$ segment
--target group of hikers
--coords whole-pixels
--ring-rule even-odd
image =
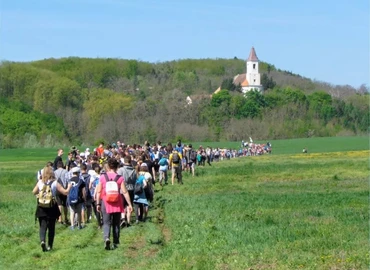
[[[175,145],[169,144],[163,146],[160,141],[152,145],[147,141],[143,144],[126,145],[120,141],[107,145],[102,142],[92,151],[88,148],[81,152],[74,145],[68,153],[67,160],[63,162],[64,150],[59,148],[54,162],[49,161],[46,166],[37,172],[37,182],[33,190],[38,199],[38,204],[36,212],[40,227],[39,233],[42,251],[50,251],[53,247],[56,223],[69,226],[72,231],[82,229],[95,217],[98,228],[103,230],[104,248],[108,250],[116,248],[119,242],[121,228],[132,226],[131,216],[134,211],[135,223],[145,222],[148,216],[149,208],[154,198],[154,186],[157,182],[161,187],[169,184],[169,170],[171,174],[171,184],[175,185],[175,178],[178,184],[183,184],[182,172],[187,171],[190,175],[195,176],[195,167],[209,165],[215,162],[240,156],[240,151],[235,150],[206,147],[201,146],[197,149],[193,148],[192,144],[185,145],[179,140]],[[247,149],[252,145],[250,144],[242,149]],[[112,243],[110,238],[111,232],[113,236]],[[46,236],[48,232],[48,239],[46,245]]]
[[[153,145],[146,141],[143,145],[126,145],[119,142],[105,146],[103,142],[91,152],[89,148],[84,151],[80,151],[74,146],[70,149],[66,162],[63,162],[64,149],[59,149],[54,162],[48,162],[45,167],[37,172],[37,182],[33,190],[38,202],[35,216],[39,221],[40,246],[43,252],[52,250],[54,241],[55,227],[57,223],[69,226],[72,231],[82,229],[95,217],[98,228],[103,230],[104,249],[109,250],[118,247],[121,228],[131,226],[131,213],[135,213],[135,223],[145,222],[148,215],[149,207],[154,197],[154,186],[157,182],[161,186],[168,185],[169,171],[171,171],[171,184],[175,185],[175,178],[178,184],[183,184],[182,172],[187,171],[195,177],[195,166],[198,162],[198,153],[202,158],[202,152],[207,151],[201,147],[195,151],[191,144],[185,145],[178,141],[176,145],[169,144],[162,146],[160,141]],[[111,243],[111,230],[113,238]],[[48,238],[46,242],[46,234],[48,234]]]

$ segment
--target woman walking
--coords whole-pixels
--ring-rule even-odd
[[[148,171],[148,167],[146,163],[142,163],[140,167],[140,169],[136,183],[138,183],[141,187],[142,185],[142,189],[140,192],[136,192],[135,196],[134,197],[134,206],[136,218],[136,223],[137,225],[140,221],[144,222],[146,218],[148,213],[149,203],[148,201],[152,201],[154,193],[153,195],[152,179],[151,175]]]
[[[33,194],[37,196],[38,200],[36,212],[36,217],[38,218],[40,227],[39,231],[41,246],[43,252],[50,251],[53,247],[54,238],[55,234],[55,227],[56,221],[61,214],[55,199],[57,189],[59,193],[66,195],[68,194],[71,187],[71,185],[68,185],[67,189],[66,189],[56,181],[53,170],[52,166],[47,166],[43,168],[42,178],[37,183],[33,189]],[[48,231],[48,246],[46,246],[46,234]]]
[[[111,249],[110,235],[111,227],[113,232],[113,247],[116,248],[119,243],[120,233],[120,227],[121,213],[124,213],[125,209],[121,192],[128,203],[127,211],[132,212],[132,206],[128,191],[125,186],[123,177],[116,173],[119,162],[114,158],[108,158],[108,169],[105,173],[101,174],[99,183],[96,189],[97,207],[97,211],[102,212],[103,222],[103,238],[106,251]]]

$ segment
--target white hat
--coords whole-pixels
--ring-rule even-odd
[[[74,166],[71,170],[72,173],[79,173],[80,171],[80,169],[77,165],[75,168]]]

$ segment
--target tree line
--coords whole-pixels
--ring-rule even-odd
[[[103,139],[113,141],[118,139],[129,142],[155,141],[159,139],[171,141],[179,137],[191,141],[240,140],[249,136],[261,139],[270,139],[315,136],[329,136],[363,134],[368,133],[369,119],[368,88],[362,86],[358,89],[347,86],[334,86],[326,83],[314,81],[286,71],[282,71],[267,63],[260,62],[260,71],[265,92],[250,91],[244,97],[241,91],[241,87],[232,83],[234,75],[245,73],[245,61],[237,59],[189,59],[156,63],[151,63],[134,60],[116,59],[71,58],[48,59],[26,63],[2,62],[0,66],[0,136],[2,148],[15,147],[29,145],[32,140],[40,145],[49,146],[59,143],[80,143],[91,144]],[[188,95],[193,100],[192,104],[187,104],[186,99]],[[219,86],[222,90],[215,94],[214,92]]]

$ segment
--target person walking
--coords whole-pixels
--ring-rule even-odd
[[[130,197],[124,183],[123,177],[116,173],[119,163],[115,158],[109,158],[107,162],[108,166],[108,170],[100,176],[100,180],[96,189],[97,205],[97,211],[102,212],[103,222],[103,236],[105,249],[110,251],[111,247],[110,234],[112,228],[113,236],[113,248],[117,247],[119,243],[120,233],[120,227],[121,213],[124,213],[124,209],[123,200],[121,195],[122,193],[128,205],[127,211],[132,212],[132,207]]]
[[[85,183],[80,177],[80,168],[78,167],[73,167],[71,170],[72,176],[69,182],[73,187],[74,190],[68,194],[67,201],[67,202],[69,206],[70,214],[71,230],[74,230],[76,226],[79,230],[83,228],[82,223],[82,208],[84,203],[86,199],[86,194]],[[76,217],[77,215],[77,219],[76,221]]]
[[[56,192],[58,189],[58,192],[67,195],[72,185],[68,185],[67,189],[63,188],[63,186],[56,181],[52,166],[47,166],[43,168],[42,179],[39,180],[33,189],[33,194],[37,196],[37,206],[35,215],[38,219],[40,228],[39,227],[40,244],[43,252],[52,250],[54,241],[56,220],[57,220],[61,213],[55,200]],[[48,247],[46,244],[46,235],[48,231]]]
[[[62,157],[64,153],[63,149],[59,148],[61,149],[58,149],[57,155],[54,161],[53,166],[54,171],[57,170],[58,167],[57,166],[59,161],[63,162],[62,159]],[[64,167],[63,165],[62,167]]]
[[[182,177],[182,162],[181,164],[182,159],[182,155],[175,149],[174,148],[171,154],[170,153],[169,160],[170,166],[172,169],[172,174],[171,178],[172,182],[172,185],[174,185],[174,181],[175,175],[177,179],[179,184],[183,184]]]
[[[122,175],[123,177],[126,188],[129,194],[131,205],[133,205],[134,195],[134,188],[137,178],[137,174],[135,169],[132,165],[131,155],[126,155],[124,158],[124,162],[123,167],[121,167],[117,170],[117,174]],[[124,212],[122,215],[121,227],[127,226],[128,228],[131,224],[131,212],[127,210],[128,204],[124,197],[125,214]]]
[[[137,180],[135,184],[135,188],[137,184],[143,188],[139,192],[135,190],[134,203],[135,212],[136,220],[136,224],[138,224],[141,220],[141,222],[145,222],[148,213],[149,207],[149,202],[154,199],[153,198],[154,194],[152,183],[152,177],[150,173],[148,171],[148,167],[146,163],[142,163],[140,166],[138,175]]]
[[[69,223],[68,218],[67,197],[64,193],[60,193],[57,189],[56,197],[56,201],[60,210],[61,214],[58,221],[61,224],[66,225]],[[64,189],[66,189],[68,185],[68,171],[63,168],[63,162],[60,160],[57,165],[57,170],[54,171],[55,178],[58,183],[63,186]]]

